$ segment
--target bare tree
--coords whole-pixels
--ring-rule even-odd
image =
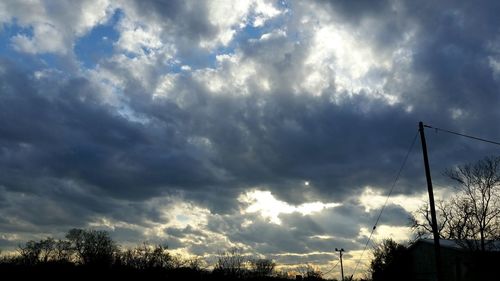
[[[312,281],[317,280],[323,280],[322,273],[317,266],[310,264],[306,264],[296,268],[297,272],[299,272],[303,279]]]
[[[207,266],[205,261],[204,261],[202,257],[196,256],[192,256],[194,257],[189,257],[185,259],[185,266],[186,266],[190,269],[197,271],[199,271],[203,269],[206,269]]]
[[[439,201],[436,206],[439,224],[438,229],[441,238],[448,239],[453,239],[463,246],[471,249],[485,251],[489,242],[500,239],[500,157],[488,157],[474,163],[460,166],[447,170],[444,174],[458,184],[455,187],[458,193],[445,201]],[[418,236],[425,236],[432,232],[430,214],[427,206],[423,206],[414,215],[412,219],[413,223],[413,227],[416,231]]]
[[[219,274],[233,278],[241,278],[244,274],[246,270],[246,260],[242,253],[240,249],[236,248],[232,248],[228,251],[219,253],[218,259],[214,268],[214,273]]]
[[[114,260],[116,252],[118,251],[118,247],[106,231],[91,230],[75,229],[71,229],[66,236],[72,247],[76,252],[83,264],[97,266],[110,266]]]
[[[41,248],[40,248],[38,243],[37,242],[32,240],[27,242],[23,245],[19,245],[17,250],[19,253],[22,264],[31,265],[38,263],[40,260]]]
[[[131,267],[136,269],[143,270],[166,270],[175,267],[175,263],[172,257],[168,251],[168,247],[163,245],[156,245],[152,246],[147,243],[143,243],[143,244],[135,248],[124,251],[120,256],[120,261],[123,265]]]
[[[426,204],[421,206],[412,214],[411,221],[411,225],[414,230],[416,234],[417,238],[427,237],[432,235],[432,221],[429,206]],[[450,239],[446,232],[445,227],[447,223],[449,215],[446,211],[448,206],[446,202],[441,200],[436,202],[436,211],[438,218],[438,232],[441,238],[446,239]]]
[[[258,259],[251,259],[250,262],[250,267],[252,274],[259,278],[272,275],[273,272],[276,265],[276,264],[273,260],[260,258]]]
[[[56,240],[50,237],[37,241],[29,241],[23,245],[18,246],[18,251],[20,255],[21,261],[26,264],[31,264],[53,262],[68,262],[71,260],[71,256],[73,252],[70,242],[63,240]]]
[[[445,172],[451,179],[458,183],[457,189],[462,193],[456,200],[456,205],[465,209],[464,211],[469,212],[470,216],[466,218],[468,222],[465,222],[467,233],[471,238],[480,239],[480,249],[485,252],[486,246],[486,240],[498,240],[500,236],[500,157],[488,157],[473,164],[463,165]]]
[[[55,260],[56,247],[55,249],[56,242],[53,238],[49,237],[49,238],[37,242],[40,249],[40,259],[41,261],[46,263],[50,260]]]
[[[63,240],[57,240],[55,244],[55,260],[59,262],[70,262],[72,258],[74,252],[69,241]]]

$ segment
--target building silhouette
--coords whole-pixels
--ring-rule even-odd
[[[466,245],[477,245],[478,241],[459,241],[440,239],[443,279],[438,281],[485,281],[500,280],[500,241],[489,242],[487,250],[483,252],[474,247],[469,247]],[[437,280],[436,273],[434,247],[434,241],[431,239],[420,239],[408,248],[408,280],[419,281],[433,281]]]

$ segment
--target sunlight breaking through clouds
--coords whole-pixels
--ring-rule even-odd
[[[296,212],[305,215],[311,214],[316,212],[320,212],[326,209],[337,207],[343,205],[339,203],[329,203],[315,202],[305,203],[298,205],[292,205],[286,202],[278,200],[270,191],[252,190],[241,195],[238,199],[241,203],[248,205],[243,211],[243,213],[258,213],[263,217],[269,219],[270,222],[280,225],[282,220],[278,217],[282,214],[290,214]]]
[[[383,193],[380,189],[376,189],[370,186],[366,186],[359,198],[362,205],[364,206],[365,212],[379,211],[386,201],[388,205],[392,204],[397,205],[403,208],[407,211],[411,213],[415,212],[419,208],[423,205],[427,204],[428,200],[428,195],[427,190],[423,189],[421,193],[410,195],[393,195],[387,200],[387,195]],[[452,194],[452,190],[450,190],[450,187],[440,186],[434,186],[434,193],[437,198],[446,198]]]
[[[387,195],[378,190],[374,189],[373,187],[367,186],[361,194],[359,198],[361,203],[364,207],[366,213],[376,210],[378,211],[384,204],[387,200],[388,204],[394,204],[398,205],[402,207],[409,212],[413,212],[417,210],[421,205],[425,203],[428,198],[426,193],[423,192],[418,195],[414,196],[401,195],[394,195],[387,199]]]

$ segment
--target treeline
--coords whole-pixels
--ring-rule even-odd
[[[150,245],[145,243],[129,249],[121,249],[106,231],[96,230],[72,229],[66,234],[65,239],[48,238],[37,241],[30,241],[18,247],[16,255],[2,255],[0,259],[0,275],[18,279],[29,278],[71,279],[108,278],[144,279],[189,280],[283,280],[296,279],[297,275],[289,276],[286,272],[276,271],[276,263],[270,259],[252,258],[246,257],[237,249],[219,253],[214,265],[209,268],[203,259],[198,257],[190,257],[186,258],[176,255],[172,255],[164,245]],[[321,272],[310,266],[303,266],[300,272],[300,279],[305,280],[323,280]]]

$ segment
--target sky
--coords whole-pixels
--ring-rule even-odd
[[[338,279],[336,247],[345,249],[345,272],[352,272],[416,133],[418,122],[494,140],[500,140],[500,1],[325,1],[321,0],[299,1],[98,0],[92,1],[9,0],[0,2],[0,249],[13,249],[24,241],[52,236],[62,238],[67,230],[75,227],[107,230],[123,247],[143,242],[166,243],[173,252],[211,257],[234,246],[247,254],[271,258],[284,265],[313,264]],[[408,216],[426,201],[427,192],[420,145],[418,138],[373,235],[375,242],[388,237],[402,242],[411,239]],[[445,169],[500,153],[498,147],[428,129],[426,133],[437,201],[454,192],[451,184],[442,173]],[[365,272],[370,254],[364,253],[359,274]]]

